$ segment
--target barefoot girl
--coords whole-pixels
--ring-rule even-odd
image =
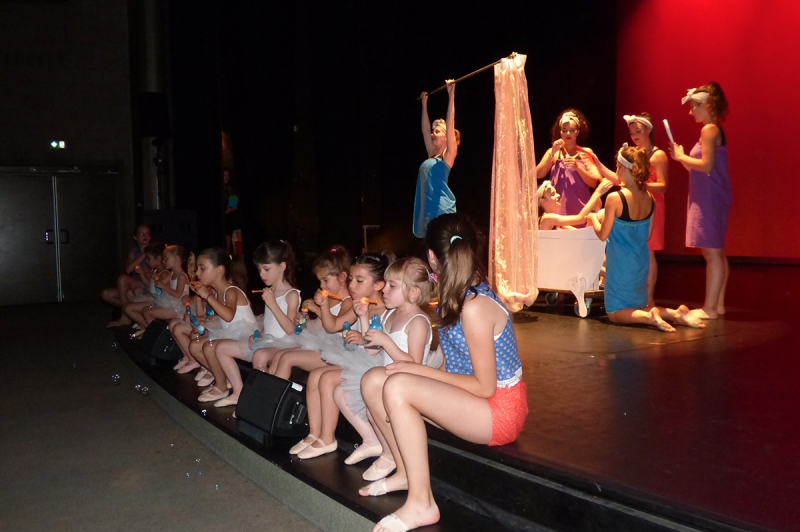
[[[725,251],[726,235],[732,195],[728,171],[728,153],[725,134],[720,124],[728,110],[728,103],[719,84],[712,81],[706,85],[690,90],[681,103],[690,103],[690,114],[703,125],[700,138],[688,156],[681,145],[673,144],[670,149],[672,157],[690,171],[690,180],[686,230],[686,246],[701,248],[707,266],[705,299],[702,308],[693,310],[693,314],[703,319],[715,319],[725,314],[724,298],[729,272],[729,266]]]
[[[396,461],[397,471],[378,486],[367,486],[359,492],[365,495],[408,489],[407,499],[400,509],[380,521],[373,530],[383,532],[411,529],[438,522],[439,512],[431,490],[425,419],[460,437],[474,443],[501,445],[514,441],[522,429],[528,410],[525,384],[521,381],[522,369],[510,314],[487,285],[479,234],[470,220],[461,214],[445,214],[430,222],[426,236],[429,262],[439,277],[439,306],[437,310],[441,346],[446,360],[445,371],[409,362],[395,362],[384,368],[373,368],[362,378],[362,392],[372,418],[382,434]]]
[[[617,177],[624,188],[608,196],[602,225],[595,213],[587,215],[601,241],[609,240],[606,249],[605,304],[609,320],[613,323],[638,323],[652,325],[666,332],[675,332],[674,328],[666,320],[692,327],[704,327],[703,322],[689,314],[688,308],[682,305],[677,310],[655,307],[643,310],[647,303],[647,281],[649,265],[649,253],[647,242],[652,230],[652,218],[655,207],[653,198],[646,188],[650,166],[648,153],[644,148],[630,147],[626,144],[618,152]]]
[[[266,341],[284,338],[288,335],[293,335],[295,318],[300,304],[300,292],[295,287],[295,263],[293,250],[287,242],[281,240],[263,243],[255,251],[253,257],[261,278],[267,288],[263,290],[262,297],[265,303],[263,326],[260,331],[260,336]],[[254,341],[252,329],[249,337],[243,340],[231,339],[214,342],[215,348],[209,351],[208,358],[216,360],[224,375],[214,376],[224,381],[226,377],[231,386],[231,394],[214,402],[216,407],[236,405],[243,386],[241,375],[236,359],[254,361],[256,356],[261,356],[268,349],[258,349],[259,343]]]
[[[455,198],[448,185],[448,178],[455,161],[461,133],[454,127],[454,101],[455,81],[446,79],[446,85],[449,96],[446,120],[438,119],[431,124],[427,107],[428,94],[424,91],[420,96],[422,107],[421,128],[428,158],[419,168],[414,207],[413,234],[419,238],[424,238],[428,222],[443,213],[456,213]]]

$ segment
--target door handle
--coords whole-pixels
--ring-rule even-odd
[[[44,232],[46,233],[45,234],[44,239],[46,243],[51,244],[55,244],[54,229],[49,229]]]
[[[60,243],[63,244],[68,244],[69,242],[69,231],[67,230],[63,230],[63,229],[59,231],[60,233]]]

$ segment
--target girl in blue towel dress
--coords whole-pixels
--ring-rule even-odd
[[[670,322],[696,328],[705,328],[703,321],[691,314],[685,305],[680,305],[677,310],[653,306],[647,309],[647,283],[650,256],[647,243],[652,232],[652,219],[655,208],[654,198],[645,188],[649,177],[649,159],[646,149],[639,147],[628,147],[627,142],[617,153],[617,176],[623,188],[607,197],[605,212],[602,223],[596,213],[590,213],[587,217],[601,241],[607,241],[606,256],[607,269],[605,285],[605,299],[607,315],[612,323],[623,324],[643,324],[652,325],[665,332],[676,332]]]

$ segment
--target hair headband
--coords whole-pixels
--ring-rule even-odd
[[[543,198],[545,191],[548,187],[548,186],[552,186],[552,184],[550,180],[544,180],[537,190],[537,195],[540,200]]]
[[[566,112],[562,114],[558,125],[564,125],[562,124],[567,123],[571,120],[575,122],[580,129],[581,121],[575,113],[571,112]]]
[[[445,131],[445,133],[447,129],[447,125],[445,120],[443,119],[437,119],[433,121],[432,125],[432,129],[435,129],[437,126],[441,126]]]
[[[643,124],[647,129],[652,129],[653,127],[652,123],[647,119],[641,116],[633,115],[624,115],[623,118],[626,122],[629,125],[636,122]]]
[[[701,103],[706,101],[709,95],[708,91],[700,91],[696,88],[688,89],[686,96],[682,97],[681,104],[686,104],[690,100],[691,100],[697,103]]]
[[[633,170],[633,163],[624,158],[622,154],[623,150],[628,148],[628,144],[629,143],[625,142],[618,152],[617,158],[617,162],[629,170]]]

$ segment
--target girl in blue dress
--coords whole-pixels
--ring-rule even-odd
[[[438,119],[431,124],[428,114],[427,105],[428,93],[421,93],[422,109],[421,127],[428,157],[419,168],[415,199],[413,226],[413,234],[419,238],[425,238],[427,225],[433,219],[442,214],[456,212],[455,198],[448,185],[448,178],[457,155],[457,148],[460,142],[460,134],[454,127],[454,98],[455,82],[447,79],[446,84],[449,97],[446,120]]]
[[[590,213],[586,218],[593,226],[600,240],[607,241],[606,262],[605,301],[607,314],[611,323],[626,324],[636,323],[652,325],[665,332],[676,332],[670,322],[697,328],[704,328],[705,324],[698,318],[692,315],[684,304],[675,310],[654,306],[647,308],[647,282],[650,260],[648,241],[652,232],[652,220],[655,204],[652,194],[647,191],[646,184],[649,178],[649,157],[646,150],[640,147],[628,147],[627,142],[617,153],[617,176],[623,188],[607,197],[605,212],[601,223],[596,213]]]

